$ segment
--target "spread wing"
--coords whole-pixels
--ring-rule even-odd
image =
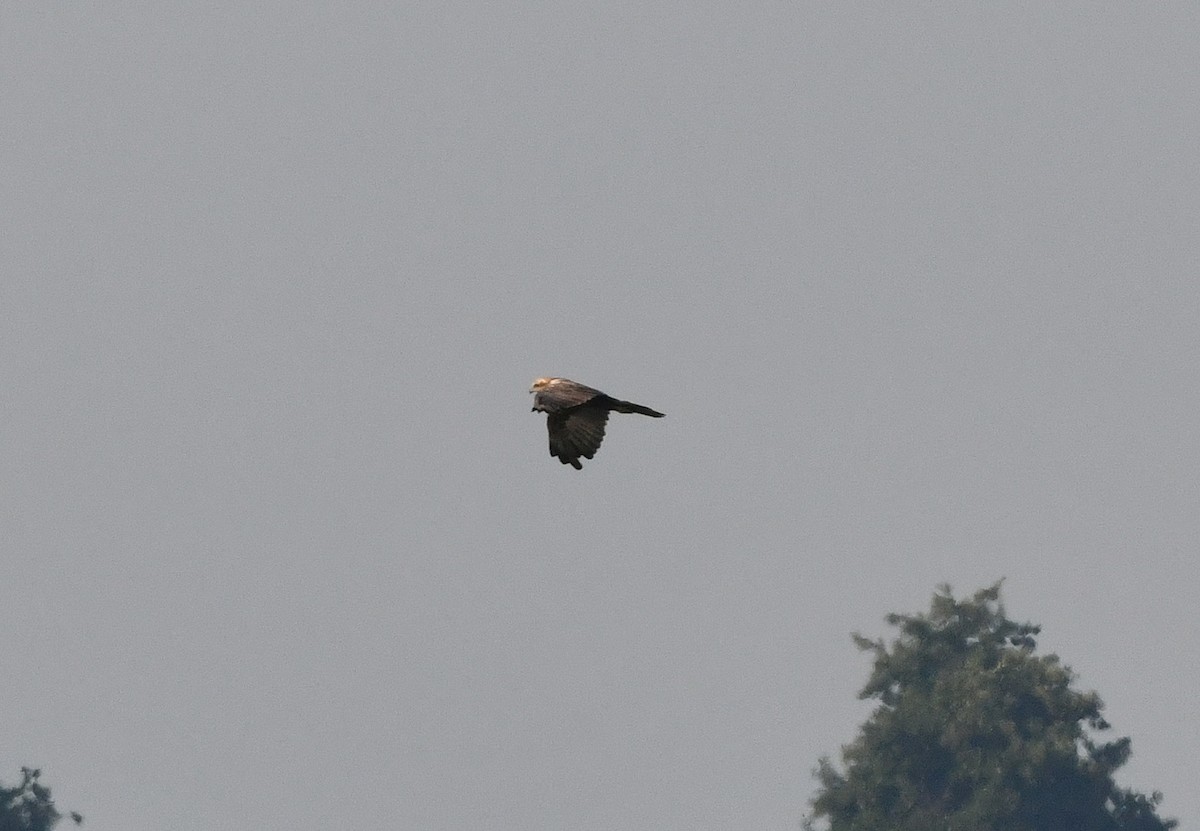
[[[554,383],[538,391],[535,396],[535,409],[551,413],[560,413],[571,408],[580,406],[603,394],[599,391],[579,383],[560,378]]]
[[[581,469],[580,457],[591,460],[603,441],[608,414],[608,409],[602,406],[588,406],[584,405],[565,412],[551,413],[547,418],[550,454],[559,458],[562,463],[572,465],[576,470]]]

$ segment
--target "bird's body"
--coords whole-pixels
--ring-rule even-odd
[[[664,414],[634,403],[613,398],[600,391],[568,379],[552,377],[535,379],[530,391],[534,396],[533,410],[547,413],[550,454],[578,470],[582,467],[580,458],[592,459],[603,440],[609,412],[634,413],[661,419]]]

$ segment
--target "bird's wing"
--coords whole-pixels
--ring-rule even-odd
[[[579,406],[603,394],[599,391],[576,382],[563,379],[540,390],[535,395],[535,409],[551,413],[561,412],[570,408]]]
[[[577,469],[581,469],[580,457],[591,460],[603,441],[608,414],[608,409],[601,407],[583,406],[564,413],[551,413],[547,419],[550,454],[558,458],[565,464],[570,464]]]

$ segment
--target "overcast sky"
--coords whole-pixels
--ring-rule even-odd
[[[988,3],[922,4],[551,2],[198,3],[9,3],[0,14],[4,234],[0,234],[0,615],[7,659],[0,711],[0,781],[38,765],[63,809],[83,811],[90,829],[351,828],[474,829],[795,829],[814,790],[811,768],[852,739],[871,707],[855,698],[870,668],[849,634],[887,635],[886,613],[923,611],[939,582],[965,595],[1002,577],[1009,615],[1044,625],[1042,642],[1104,698],[1114,735],[1134,739],[1122,784],[1166,793],[1163,813],[1200,826],[1197,587],[1200,583],[1200,248],[1200,6],[1194,3]],[[578,473],[552,459],[526,389],[536,375],[568,376],[667,413],[665,420],[615,416],[602,451]]]

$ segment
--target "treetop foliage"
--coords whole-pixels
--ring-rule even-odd
[[[890,644],[855,634],[857,647],[874,655],[873,669],[859,697],[880,702],[854,742],[843,748],[843,771],[824,758],[815,772],[821,786],[812,803],[814,818],[823,820],[831,831],[925,831],[959,829],[974,831],[1164,831],[1176,825],[1155,815],[1161,795],[1145,796],[1117,787],[1112,776],[1131,756],[1128,737],[1098,744],[1092,733],[1109,729],[1097,694],[1072,690],[1073,674],[1055,655],[1035,655],[1040,627],[1007,619],[1001,602],[999,582],[962,601],[954,598],[948,586],[940,586],[927,613],[914,615],[890,614],[885,620],[900,633]]]
[[[49,788],[38,783],[41,770],[21,767],[22,781],[17,787],[9,788],[0,783],[0,831],[49,831],[59,819],[60,815],[55,808]]]

